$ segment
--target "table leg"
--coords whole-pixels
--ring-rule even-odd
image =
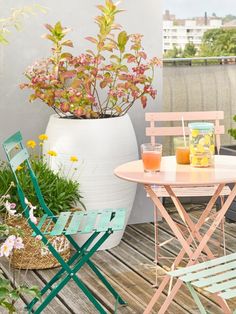
[[[193,234],[198,234],[198,238],[200,243],[196,251],[193,254],[190,246],[192,239],[190,235],[186,242],[180,232],[172,219],[153,191],[150,186],[146,185],[144,186],[152,199],[154,203],[159,209],[162,215],[169,225],[176,236],[179,240],[183,248],[178,255],[174,263],[176,267],[179,264],[186,253],[189,255],[190,261],[188,265],[194,264],[203,250],[207,247],[207,243],[212,234],[220,223],[226,212],[228,208],[232,202],[236,194],[236,183],[222,208],[218,213],[216,220],[209,229],[203,238],[199,232],[200,227],[203,225],[212,208],[224,185],[219,185],[219,186],[212,197],[205,210],[202,214],[197,224],[195,226],[191,220],[190,224],[191,226],[190,230]],[[169,281],[169,277],[167,274],[164,278],[161,284],[148,305],[144,313],[150,313],[154,305],[163,291],[166,285]],[[165,313],[170,303],[174,297],[181,286],[183,281],[177,280],[170,294],[163,304],[159,312],[160,313]],[[230,313],[226,302],[217,296],[215,298],[224,311],[224,313]],[[215,257],[210,250],[207,252],[209,257]],[[186,220],[186,215],[184,217]]]
[[[225,203],[224,203],[222,207],[219,211],[216,217],[216,218],[206,233],[202,238],[201,242],[200,242],[198,247],[190,259],[188,266],[194,264],[194,260],[195,262],[199,256],[209,240],[211,236],[219,225],[223,218],[224,218],[225,214],[232,202],[236,195],[236,184],[235,184]],[[181,280],[177,280],[177,281],[172,290],[171,293],[165,301],[161,307],[159,313],[165,313],[170,303],[173,299],[182,284]],[[213,297],[220,306],[225,314],[231,313],[231,312],[225,300],[224,300],[215,294],[213,294]]]

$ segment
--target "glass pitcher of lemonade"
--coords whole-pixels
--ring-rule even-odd
[[[190,162],[191,166],[198,167],[211,167],[214,163],[215,146],[214,125],[213,123],[196,122],[194,123],[189,123],[188,126],[190,130],[189,142],[190,146]]]

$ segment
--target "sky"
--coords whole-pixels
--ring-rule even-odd
[[[208,15],[212,15],[212,13],[216,13],[217,16],[224,16],[228,14],[236,15],[236,0],[163,0],[163,5],[164,11],[168,9],[179,18],[185,18],[197,16],[203,16],[206,11]]]

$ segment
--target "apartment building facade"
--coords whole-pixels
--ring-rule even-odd
[[[193,43],[197,49],[199,49],[202,41],[202,38],[205,32],[210,29],[222,27],[222,19],[214,17],[208,17],[206,16],[192,19],[176,19],[174,15],[169,13],[168,9],[163,16],[163,51],[166,52],[174,48],[175,47],[183,49],[187,43]]]

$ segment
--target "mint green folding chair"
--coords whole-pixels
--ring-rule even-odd
[[[209,293],[214,293],[221,297],[222,299],[226,301],[232,298],[236,297],[236,253],[232,253],[234,254],[227,255],[194,265],[183,268],[173,271],[169,272],[169,275],[173,277],[177,277],[184,282],[185,282],[192,296],[198,307],[201,314],[207,314],[208,312],[204,307],[195,289],[196,288],[200,288]],[[232,313],[236,314],[236,310]]]
[[[69,211],[60,213],[59,216],[55,216],[47,206],[45,202],[36,178],[29,161],[29,155],[22,142],[22,137],[19,131],[3,142],[3,147],[15,178],[18,195],[21,205],[24,210],[24,214],[33,232],[32,237],[40,236],[42,242],[50,251],[60,264],[61,268],[56,274],[45,286],[41,291],[42,298],[46,292],[49,292],[42,302],[38,298],[34,298],[27,306],[28,313],[33,313],[37,314],[42,313],[43,310],[68,282],[72,279],[97,309],[99,313],[107,313],[96,298],[77,275],[82,266],[87,264],[115,298],[115,308],[117,308],[118,303],[122,305],[126,305],[126,303],[111,285],[91,260],[92,256],[104,242],[112,233],[123,229],[124,225],[126,212],[125,209],[107,209],[100,211],[81,211],[72,213]],[[25,201],[25,191],[23,191],[17,176],[17,167],[24,163],[28,170],[40,205],[44,214],[36,226],[29,218],[29,209]],[[75,250],[75,253],[66,263],[59,253],[48,240],[46,236],[57,236],[64,235],[69,241],[71,245]],[[73,240],[72,235],[77,233],[82,234],[92,233],[85,243],[81,247]],[[53,228],[49,230],[46,228],[53,223]],[[17,146],[16,154],[12,156]]]

